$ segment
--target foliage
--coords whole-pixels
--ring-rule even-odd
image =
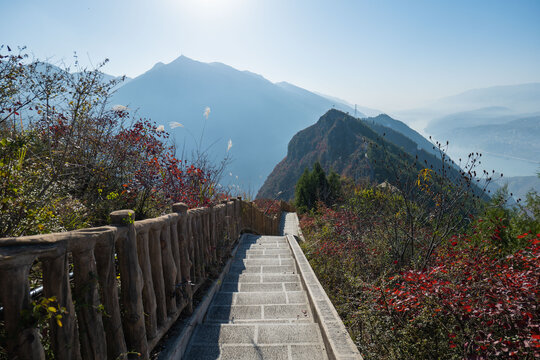
[[[105,81],[100,70],[107,60],[93,70],[81,69],[75,61],[75,71],[37,62],[24,65],[25,55],[2,54],[0,49],[0,179],[0,237],[70,230],[83,227],[106,224],[111,211],[123,208],[135,209],[137,218],[155,216],[167,211],[173,202],[185,202],[191,207],[208,205],[220,197],[215,188],[224,166],[213,166],[199,157],[194,163],[176,158],[176,148],[169,143],[169,134],[151,120],[137,118],[125,106],[111,106],[109,100],[119,80]]]
[[[331,171],[328,178],[320,163],[318,161],[313,164],[313,169],[310,173],[307,168],[301,176],[296,185],[295,196],[295,204],[299,212],[304,212],[313,209],[318,201],[321,201],[329,205],[333,204],[339,198],[341,187],[340,178],[338,174],[333,171]]]
[[[63,317],[67,312],[66,308],[59,305],[55,296],[52,297],[41,297],[38,299],[32,301],[30,309],[22,311],[22,320],[25,324],[25,327],[34,327],[38,329],[41,335],[46,339],[52,327],[63,327],[63,323],[62,321]],[[42,342],[47,358],[55,358],[49,341]]]
[[[393,243],[394,238],[387,227],[404,215],[395,213],[394,209],[404,202],[402,195],[391,188],[351,186],[343,197],[347,200],[331,209],[319,202],[317,211],[302,216],[301,223],[306,241],[302,246],[310,262],[365,358],[411,359],[430,358],[535,358],[540,356],[540,324],[538,299],[540,299],[540,233],[530,231],[538,228],[539,220],[531,216],[538,203],[538,196],[530,193],[530,201],[521,207],[528,211],[507,210],[507,242],[502,242],[496,226],[484,226],[495,218],[489,203],[474,217],[469,217],[470,226],[463,235],[450,235],[430,254],[426,267],[417,267],[415,262],[400,263],[400,253]],[[415,242],[415,251],[422,251],[423,243]]]
[[[489,234],[491,241],[487,243],[483,242],[483,246],[489,246],[495,252],[503,256],[522,248],[527,245],[526,239],[518,236],[524,233],[530,233],[535,234],[540,233],[540,197],[536,191],[532,190],[528,193],[524,204],[520,202],[513,206],[509,206],[509,200],[512,196],[508,194],[507,186],[504,186],[495,193],[489,202],[485,203],[482,212],[473,224],[474,233],[472,235],[472,239],[478,244],[482,244],[482,240]]]
[[[432,265],[424,271],[408,270],[385,279],[379,287],[368,289],[377,300],[376,311],[389,318],[393,326],[394,335],[402,346],[395,354],[401,357],[418,356],[419,349],[425,357],[442,357],[444,353],[456,358],[479,357],[483,358],[507,356],[521,358],[540,356],[540,325],[538,300],[540,295],[540,235],[522,234],[530,245],[503,258],[495,258],[488,252],[473,243],[466,237],[454,237],[449,244],[434,254]],[[421,345],[427,341],[438,344],[437,350]],[[490,238],[483,241],[490,242]]]
[[[256,199],[254,202],[255,205],[266,214],[270,215],[271,216],[278,216],[278,218],[281,214],[281,201],[273,199]]]
[[[392,193],[395,201],[385,204],[381,218],[386,223],[393,250],[399,252],[398,265],[403,266],[413,262],[417,268],[423,268],[427,266],[432,254],[445,239],[464,230],[470,223],[470,215],[476,214],[481,203],[488,198],[484,191],[492,179],[485,170],[479,177],[475,169],[480,163],[481,154],[469,154],[468,159],[457,166],[446,154],[444,146],[439,143],[435,144],[439,152],[438,163],[429,163],[427,159],[422,160],[421,154],[414,157],[404,152],[396,152],[392,145],[380,138],[380,142],[372,146],[370,156],[379,159],[377,166],[382,166],[387,173],[387,182],[379,186]],[[484,185],[481,189],[478,185],[481,181]]]

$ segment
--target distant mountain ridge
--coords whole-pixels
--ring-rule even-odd
[[[418,155],[418,164],[424,164],[424,159],[428,164],[436,166],[440,163],[440,159],[424,149],[408,137],[398,131],[382,125],[384,123],[391,123],[396,120],[390,118],[386,115],[380,115],[374,118],[358,119],[338,110],[331,109],[322,116],[316,123],[297,133],[288,144],[287,156],[275,167],[257,194],[257,198],[273,198],[281,191],[280,199],[293,199],[295,185],[305,168],[310,168],[315,161],[319,161],[326,171],[331,169],[344,176],[351,178],[356,181],[363,179],[375,182],[382,182],[391,179],[393,175],[384,165],[385,161],[378,161],[384,156],[390,156],[390,161],[400,161],[402,150],[412,159]],[[381,144],[383,141],[389,153],[383,153],[375,147],[370,145]]]
[[[348,105],[338,103],[288,83],[272,83],[260,75],[247,71],[240,71],[221,63],[204,63],[182,56],[168,64],[158,63],[151,69],[118,89],[112,100],[116,104],[121,104],[133,109],[138,109],[141,116],[149,117],[158,124],[163,124],[176,140],[179,150],[185,149],[188,155],[198,146],[202,149],[210,148],[209,153],[212,159],[219,160],[227,153],[227,140],[231,139],[233,145],[230,152],[234,160],[230,166],[231,175],[224,180],[224,184],[233,183],[248,191],[256,191],[277,162],[285,155],[287,141],[298,131],[310,124],[323,113],[333,106],[347,112],[354,112]],[[211,111],[205,127],[203,112],[207,106]],[[179,122],[185,126],[174,129],[168,127],[169,122]],[[198,144],[204,127],[203,144]]]
[[[497,178],[488,188],[493,194],[499,188],[505,185],[509,186],[508,187],[508,192],[512,194],[515,200],[520,199],[523,204],[526,200],[526,196],[528,192],[532,190],[540,194],[540,178],[537,176],[520,176],[518,177],[505,177]]]
[[[453,112],[465,111],[482,108],[495,107],[505,107],[521,113],[534,112],[539,111],[540,93],[540,83],[527,83],[523,84],[495,86],[491,87],[468,90],[455,95],[442,98],[433,102],[428,107],[444,109],[449,109]]]
[[[385,114],[381,114],[375,117],[365,118],[361,119],[371,125],[372,129],[376,131],[381,135],[386,132],[386,129],[389,128],[406,137],[415,143],[415,146],[420,150],[424,150],[436,156],[440,155],[439,151],[434,144],[429,141],[416,131],[412,129],[404,123],[398,120],[396,120]],[[395,141],[399,141],[397,137]]]
[[[449,154],[455,158],[466,157],[469,152],[479,152],[483,154],[482,166],[489,171],[494,170],[510,176],[526,176],[535,174],[540,168],[540,152],[537,145],[540,134],[540,83],[528,83],[524,84],[497,86],[470,90],[434,101],[422,108],[397,113],[400,118],[420,129],[424,129],[423,135],[429,135],[441,142],[449,141]],[[524,122],[520,119],[530,119]]]

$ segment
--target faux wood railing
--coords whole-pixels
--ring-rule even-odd
[[[115,359],[129,358],[148,359],[151,351],[182,313],[193,312],[193,297],[205,281],[218,273],[221,265],[230,255],[231,249],[242,231],[248,231],[263,234],[278,234],[279,218],[268,216],[249,202],[234,199],[209,208],[188,209],[184,204],[173,204],[173,213],[151,219],[134,221],[134,211],[122,210],[111,213],[112,226],[107,226],[62,233],[0,239],[0,304],[3,308],[3,318],[0,322],[5,339],[3,346],[10,358],[29,359],[45,359],[44,344],[48,345],[56,359]],[[58,305],[66,310],[61,319],[61,327],[52,317],[47,333],[40,332],[33,318],[26,316],[33,306],[30,294],[29,273],[32,267],[38,267],[43,290],[42,297],[55,298]]]

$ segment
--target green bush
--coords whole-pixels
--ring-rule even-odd
[[[320,163],[318,161],[314,163],[312,172],[306,168],[296,184],[295,193],[295,206],[300,213],[315,209],[317,202],[321,201],[330,206],[340,198],[341,192],[341,181],[339,175],[332,170],[327,178],[327,176]]]

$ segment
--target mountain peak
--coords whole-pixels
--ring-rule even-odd
[[[235,160],[228,170],[236,176],[223,180],[244,188],[258,189],[275,164],[286,154],[287,142],[297,131],[311,124],[332,106],[349,111],[354,111],[347,107],[300,88],[293,91],[277,85],[252,72],[239,70],[221,63],[210,63],[197,61],[182,55],[171,62],[160,65],[133,80],[118,90],[114,96],[114,103],[125,104],[138,109],[141,116],[152,118],[157,124],[166,124],[172,121],[180,121],[185,127],[175,131],[181,149],[185,147],[187,153],[196,148],[197,137],[193,138],[185,131],[195,134],[200,134],[204,131],[204,143],[216,143],[208,152],[210,157],[217,159],[223,156],[223,145],[230,138],[235,145],[231,151],[234,155]],[[208,127],[204,128],[204,123],[200,120],[206,106],[212,109]],[[254,156],[253,149],[265,148],[265,155]]]
[[[165,65],[163,62],[157,62],[152,68],[151,70],[154,70],[161,67]]]
[[[332,125],[339,121],[354,121],[358,120],[350,115],[350,114],[334,108],[333,108],[329,110],[324,114],[324,115],[320,117],[317,123],[318,124]]]
[[[404,124],[385,115],[381,115],[376,118],[359,119],[337,109],[330,109],[313,125],[297,133],[289,142],[287,155],[273,170],[257,194],[257,198],[270,198],[280,192],[283,199],[293,199],[295,185],[305,168],[311,168],[314,162],[318,161],[326,171],[332,170],[355,181],[374,181],[378,183],[385,181],[396,181],[395,174],[389,171],[387,163],[399,163],[405,161],[419,169],[425,162],[438,171],[441,161],[434,155],[425,150],[431,146],[426,147],[427,140],[417,143],[410,138],[411,130]],[[405,175],[413,179],[416,175],[415,169]],[[384,151],[379,145],[384,144]],[[454,172],[455,168],[448,171]],[[385,119],[385,125],[381,124]]]
[[[197,61],[182,54],[183,55],[181,55],[169,63],[169,64],[173,64],[190,63],[199,63],[199,61]]]

